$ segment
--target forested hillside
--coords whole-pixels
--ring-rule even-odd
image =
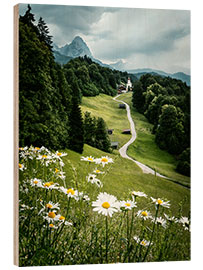
[[[113,96],[117,94],[117,84],[121,84],[121,81],[127,83],[128,73],[126,72],[121,72],[117,70],[113,70],[109,68],[104,67],[92,61],[90,57],[84,56],[85,57],[80,57],[73,59],[63,66],[64,73],[69,84],[72,85],[74,78],[77,79],[77,90],[80,94],[80,96],[95,96],[102,93]]]
[[[155,135],[155,141],[161,149],[165,150],[174,155],[179,159],[177,170],[182,173],[189,176],[190,172],[190,88],[186,84],[179,80],[173,79],[168,77],[156,76],[150,74],[146,74],[141,76],[140,80],[134,83],[134,90],[132,99],[133,105],[137,110],[138,112],[142,113],[147,117],[148,121],[154,125],[153,131]]]
[[[91,59],[86,57],[73,59],[63,67],[55,62],[52,50],[52,38],[49,34],[49,29],[41,17],[37,23],[31,11],[31,7],[28,4],[28,8],[24,16],[20,16],[19,21],[19,142],[20,146],[31,145],[45,146],[51,149],[62,149],[69,148],[82,154],[84,142],[88,142],[87,135],[88,128],[86,118],[83,121],[80,105],[82,96],[94,96],[100,93],[104,93],[112,96],[116,94],[117,84],[122,81],[126,81],[128,74],[102,67],[98,64],[94,63]],[[106,151],[110,151],[108,135],[106,133],[106,125],[102,118],[96,120],[95,128],[104,135],[100,140],[98,135],[94,144],[98,148]]]

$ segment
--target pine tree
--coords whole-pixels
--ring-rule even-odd
[[[20,21],[27,25],[33,27],[31,28],[37,29],[34,25],[33,23],[35,22],[34,14],[31,13],[31,7],[28,3],[28,8],[25,14],[23,15],[25,16],[20,16]]]
[[[52,36],[49,35],[49,31],[48,27],[42,18],[41,16],[40,19],[39,19],[37,27],[39,32],[39,37],[41,41],[45,42],[46,45],[51,49],[53,48],[52,43],[53,43],[52,40]]]
[[[97,148],[106,152],[110,152],[110,140],[107,131],[107,127],[103,119],[99,117],[97,121],[96,132],[95,130],[96,139],[95,144],[96,148]]]
[[[133,89],[132,101],[133,105],[137,110],[138,112],[143,113],[144,111],[145,98],[143,94],[144,90],[143,91],[142,83],[140,81],[136,81],[134,84]]]
[[[69,120],[70,127],[69,136],[69,149],[73,150],[79,153],[81,153],[83,152],[84,140],[84,131],[82,115],[80,107],[78,102],[78,98],[73,95],[72,98],[71,113],[70,111]]]
[[[92,118],[90,112],[85,112],[84,119],[84,143],[85,143],[94,147],[95,147],[95,140],[96,140],[95,136],[96,126],[97,122],[95,117]]]

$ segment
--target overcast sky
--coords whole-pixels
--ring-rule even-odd
[[[87,44],[94,57],[105,63],[109,63],[116,62],[120,60],[124,60],[126,69],[147,68],[159,69],[171,73],[180,71],[190,74],[190,12],[182,10],[166,10],[148,9],[92,7],[49,5],[31,5],[32,11],[35,15],[36,21],[41,16],[47,24],[54,41],[59,47],[71,42],[75,36],[80,35]],[[20,14],[23,15],[27,8],[27,5],[20,4]]]

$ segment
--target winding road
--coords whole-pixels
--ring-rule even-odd
[[[160,174],[154,171],[154,170],[147,166],[128,156],[127,153],[128,146],[132,144],[135,140],[137,136],[134,123],[131,116],[130,108],[128,104],[121,100],[117,100],[117,98],[121,95],[118,95],[112,99],[118,102],[122,102],[121,103],[125,104],[127,113],[128,120],[129,120],[132,137],[131,138],[126,144],[122,146],[119,150],[120,155],[124,158],[126,158],[134,162],[142,169],[143,173],[150,174],[152,174],[163,178],[167,178],[168,179],[167,177]]]

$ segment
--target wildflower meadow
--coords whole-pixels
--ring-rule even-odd
[[[19,148],[19,258],[20,266],[92,264],[163,261],[190,260],[190,217],[182,216],[181,207],[178,215],[174,216],[170,209],[173,202],[163,198],[161,193],[158,198],[153,198],[150,194],[146,194],[141,190],[132,190],[125,194],[122,198],[118,198],[103,188],[103,181],[107,175],[111,174],[111,167],[115,160],[107,156],[97,157],[90,156],[82,157],[79,162],[86,165],[81,178],[78,174],[65,152],[51,151],[44,147],[31,147]],[[64,169],[67,163],[72,173],[72,177],[67,178]],[[66,163],[62,160],[66,157]]]

